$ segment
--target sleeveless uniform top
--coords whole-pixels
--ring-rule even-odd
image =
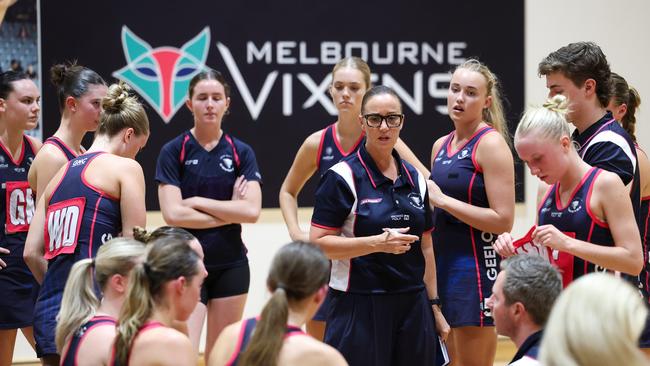
[[[347,152],[344,151],[337,137],[336,130],[336,123],[333,123],[326,128],[322,133],[317,156],[317,170],[321,178],[327,170],[344,158],[357,151],[364,140],[365,134],[362,133],[357,141],[351,149]]]
[[[631,182],[630,195],[636,220],[640,228],[642,219],[639,209],[641,202],[639,169],[635,145],[632,139],[622,126],[613,117],[612,112],[607,112],[601,119],[581,133],[575,130],[572,137],[578,144],[578,152],[584,161],[593,166],[616,173],[626,186]],[[650,289],[644,286],[643,279],[648,276],[648,262],[646,261],[639,276],[633,276],[626,274],[620,274],[624,279],[640,289],[647,300]]]
[[[12,251],[7,258],[20,257],[21,262],[24,244],[34,212],[34,196],[27,180],[27,174],[35,155],[30,139],[23,135],[22,148],[18,161],[14,161],[12,156],[0,141],[0,208],[0,219],[5,229],[0,232],[0,245]]]
[[[68,161],[69,161],[77,157],[78,155],[60,139],[58,137],[52,136],[45,140],[43,144],[49,144],[54,146],[58,148],[66,157]]]
[[[323,176],[316,191],[315,204],[311,225],[331,230],[340,230],[343,237],[364,237],[383,233],[383,228],[410,228],[408,233],[420,237],[432,228],[426,183],[423,175],[407,162],[403,161],[394,149],[393,156],[398,166],[398,178],[393,182],[382,174],[363,144],[358,151],[335,165]],[[419,240],[411,243],[411,249],[404,254],[374,253],[343,260],[332,260],[330,287],[336,290],[353,293],[370,294],[413,292],[423,289],[424,261]]]
[[[96,327],[105,325],[115,327],[116,321],[115,319],[109,316],[95,316],[80,327],[73,335],[70,341],[70,343],[66,351],[61,359],[60,366],[76,366],[78,363],[78,351],[87,334]]]
[[[607,224],[599,219],[591,212],[590,201],[594,183],[597,177],[603,170],[593,167],[584,176],[579,184],[575,188],[565,206],[561,202],[557,183],[550,187],[542,202],[538,212],[538,225],[552,225],[565,234],[576,239],[603,246],[614,246],[614,241]],[[558,267],[562,274],[564,286],[583,275],[594,271],[606,271],[608,270],[568,253],[553,251],[553,261]]]
[[[160,184],[169,184],[179,187],[183,199],[196,196],[219,200],[231,200],[234,182],[238,176],[243,175],[249,181],[255,181],[262,182],[254,152],[249,145],[224,133],[215,147],[210,151],[205,150],[190,132],[186,131],[163,146],[158,159],[155,179]],[[247,263],[246,248],[241,237],[241,224],[230,224],[224,226],[206,229],[186,229],[200,240],[205,255],[204,262],[208,271],[240,266]]]
[[[491,314],[485,303],[490,295],[500,267],[500,258],[490,245],[497,237],[496,233],[483,232],[463,222],[441,208],[435,208],[433,212],[434,230],[432,234],[435,253],[438,278],[439,294],[448,319],[453,326],[473,325],[478,326],[491,325]],[[435,155],[431,170],[431,178],[440,188],[444,194],[474,206],[489,207],[483,173],[476,160],[477,146],[485,135],[495,130],[488,126],[477,131],[463,146],[452,152],[451,145],[455,132],[451,132]]]
[[[0,220],[4,228],[0,232],[0,246],[10,250],[10,254],[0,254],[0,258],[8,265],[0,271],[0,329],[12,329],[31,325],[33,304],[31,300],[31,293],[34,281],[31,272],[23,260],[24,245],[35,208],[34,195],[27,181],[27,173],[36,154],[29,138],[23,135],[21,152],[19,159],[15,162],[12,155],[1,142],[0,145]]]
[[[240,358],[241,354],[245,351],[252,336],[256,325],[258,321],[258,318],[251,318],[243,321],[239,335],[238,343],[234,352],[230,360],[226,364],[226,366],[236,366]],[[287,326],[284,338],[286,338],[296,335],[307,335],[299,327],[291,326],[287,325]]]
[[[40,353],[48,354],[56,351],[54,344],[54,329],[56,325],[55,318],[59,311],[63,290],[72,266],[81,259],[94,258],[99,247],[107,241],[119,235],[121,231],[121,213],[119,200],[91,185],[83,176],[86,168],[94,158],[103,152],[94,152],[79,156],[68,163],[65,167],[65,172],[50,198],[45,220],[45,252],[44,257],[48,262],[48,266],[34,311],[34,319],[35,335]]]
[[[165,327],[165,325],[159,322],[155,321],[151,321],[146,323],[138,330],[131,343],[131,347],[139,335],[148,330],[149,330],[161,327]],[[120,362],[115,358],[115,347],[113,347],[112,356],[112,360],[111,364],[114,366],[121,366]],[[129,365],[132,348],[131,350],[130,348],[127,362],[125,366]]]
[[[121,213],[119,199],[113,197],[93,186],[82,176],[90,162],[103,152],[94,152],[77,157],[67,164],[65,173],[50,197],[46,215],[45,230],[45,252],[44,257],[48,262],[48,266],[40,296],[43,297],[53,292],[62,292],[70,270],[73,264],[82,259],[95,257],[98,249],[103,243],[119,235],[121,231]]]

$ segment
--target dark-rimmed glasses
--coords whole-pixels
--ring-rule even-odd
[[[384,120],[386,121],[386,125],[390,128],[399,128],[403,122],[404,116],[403,114],[393,114],[383,115],[376,113],[362,115],[368,126],[374,128],[379,128]]]

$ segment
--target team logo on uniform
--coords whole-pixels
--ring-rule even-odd
[[[438,161],[442,159],[442,155],[444,154],[444,151],[441,149],[438,154],[436,158],[435,157],[435,161]]]
[[[458,159],[463,159],[469,156],[470,154],[470,150],[467,148],[461,151],[458,156]]]
[[[409,203],[414,207],[418,209],[423,209],[424,207],[424,203],[422,197],[417,193],[413,192],[408,195]]]
[[[378,198],[365,198],[361,200],[360,201],[359,205],[362,205],[372,203],[381,203],[383,199],[380,197]]]
[[[480,307],[485,317],[492,317],[492,315],[490,307],[487,306],[487,298],[480,303]]]
[[[127,65],[111,74],[116,78],[129,84],[156,110],[166,124],[168,123],[184,103],[191,78],[204,69],[208,53],[210,37],[210,32],[207,26],[196,36],[183,45],[180,49],[168,46],[153,48],[146,42],[134,34],[127,26],[123,26],[121,36],[123,49]]]
[[[570,213],[574,213],[578,211],[582,208],[582,203],[580,199],[574,199],[569,205],[568,210]]]
[[[104,244],[109,241],[113,239],[113,237],[111,233],[103,233],[101,237],[102,244]]]
[[[219,165],[224,171],[229,172],[233,172],[234,170],[234,161],[232,156],[227,154],[225,155],[221,155],[220,157],[220,161]]]
[[[541,213],[544,213],[550,210],[551,209],[550,207],[552,203],[552,199],[548,197],[544,203],[543,207],[541,209]]]
[[[198,159],[189,159],[185,161],[185,165],[187,166],[192,165],[198,165]]]
[[[328,161],[334,159],[334,156],[332,155],[333,151],[332,147],[329,146],[325,148],[324,155],[322,156],[322,160],[326,160]]]

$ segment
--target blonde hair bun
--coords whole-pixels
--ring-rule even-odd
[[[563,95],[558,94],[548,99],[542,106],[550,111],[562,114],[562,115],[566,115],[568,111],[568,106],[569,102],[567,98]]]
[[[130,86],[122,81],[118,82],[120,83],[110,85],[106,97],[103,98],[102,103],[102,107],[106,113],[119,113],[121,110],[124,103],[130,96],[129,91],[131,90]]]

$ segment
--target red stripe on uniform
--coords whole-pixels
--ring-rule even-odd
[[[468,225],[470,229],[470,235],[475,262],[476,273],[477,277],[477,284],[480,303],[482,306],[483,302],[483,299],[480,270],[478,260],[477,250],[474,235],[474,228]],[[475,171],[471,178],[468,190],[468,204],[472,204],[472,189],[475,178],[477,174]],[[482,310],[480,313],[480,326],[483,327],[484,323],[484,314]]]
[[[326,127],[328,128],[323,129],[323,131],[321,135],[318,149],[316,157],[316,162],[317,170],[321,169],[320,168],[320,163],[323,145],[324,143],[325,137],[330,126]]]
[[[585,203],[588,216],[592,219],[593,222],[602,227],[607,229],[609,227],[607,223],[601,220],[591,211],[590,204],[591,197],[594,185],[596,180],[598,176],[602,171],[603,170],[598,170],[595,174],[591,182],[590,186],[588,190],[586,201]]]
[[[413,188],[414,187],[415,189],[415,185],[414,182],[410,173],[406,167],[404,163],[405,162],[402,162],[402,166],[406,172],[407,175],[410,182]]]
[[[327,226],[318,224],[312,221],[311,224],[312,226],[328,230],[338,230],[341,228],[331,227]]]
[[[357,151],[357,155],[359,159],[359,160],[366,171],[372,185],[375,190],[377,188],[372,176],[371,172],[370,172],[361,156],[359,151]]]
[[[586,241],[590,243],[591,243],[592,239],[592,236],[595,225],[595,222],[592,220],[589,231],[588,236]],[[588,269],[588,265],[589,261],[583,259],[584,263],[584,274],[587,274]]]
[[[236,149],[233,141],[229,135],[225,134],[224,135],[224,136],[229,144],[230,144],[233,151],[233,153],[235,161],[236,166],[239,167],[240,165],[240,161],[239,156]]]
[[[243,320],[241,324],[241,326],[236,347],[233,353],[230,358],[226,363],[225,365],[228,366],[232,365],[237,358],[241,350],[241,348],[245,334],[246,327],[248,322],[248,320]]]
[[[98,212],[98,208],[103,197],[103,195],[100,195],[95,206],[95,212],[94,212],[92,221],[91,226],[89,243],[88,258],[93,258],[92,256],[93,240],[93,236],[96,220],[96,219]]]
[[[184,162],[186,152],[185,151],[185,146],[187,142],[188,142],[190,138],[189,133],[187,136],[186,134],[183,140],[179,159],[179,160],[181,164]]]
[[[644,229],[642,240],[644,263],[644,267],[647,266],[649,260],[648,255],[649,255],[648,250],[648,244],[647,239],[648,229],[650,217],[650,212],[649,210],[647,217],[646,215]],[[646,290],[650,288],[650,271],[646,271],[646,286],[645,288]],[[650,298],[649,296],[648,300],[650,303]],[[642,199],[646,201],[646,198]]]

